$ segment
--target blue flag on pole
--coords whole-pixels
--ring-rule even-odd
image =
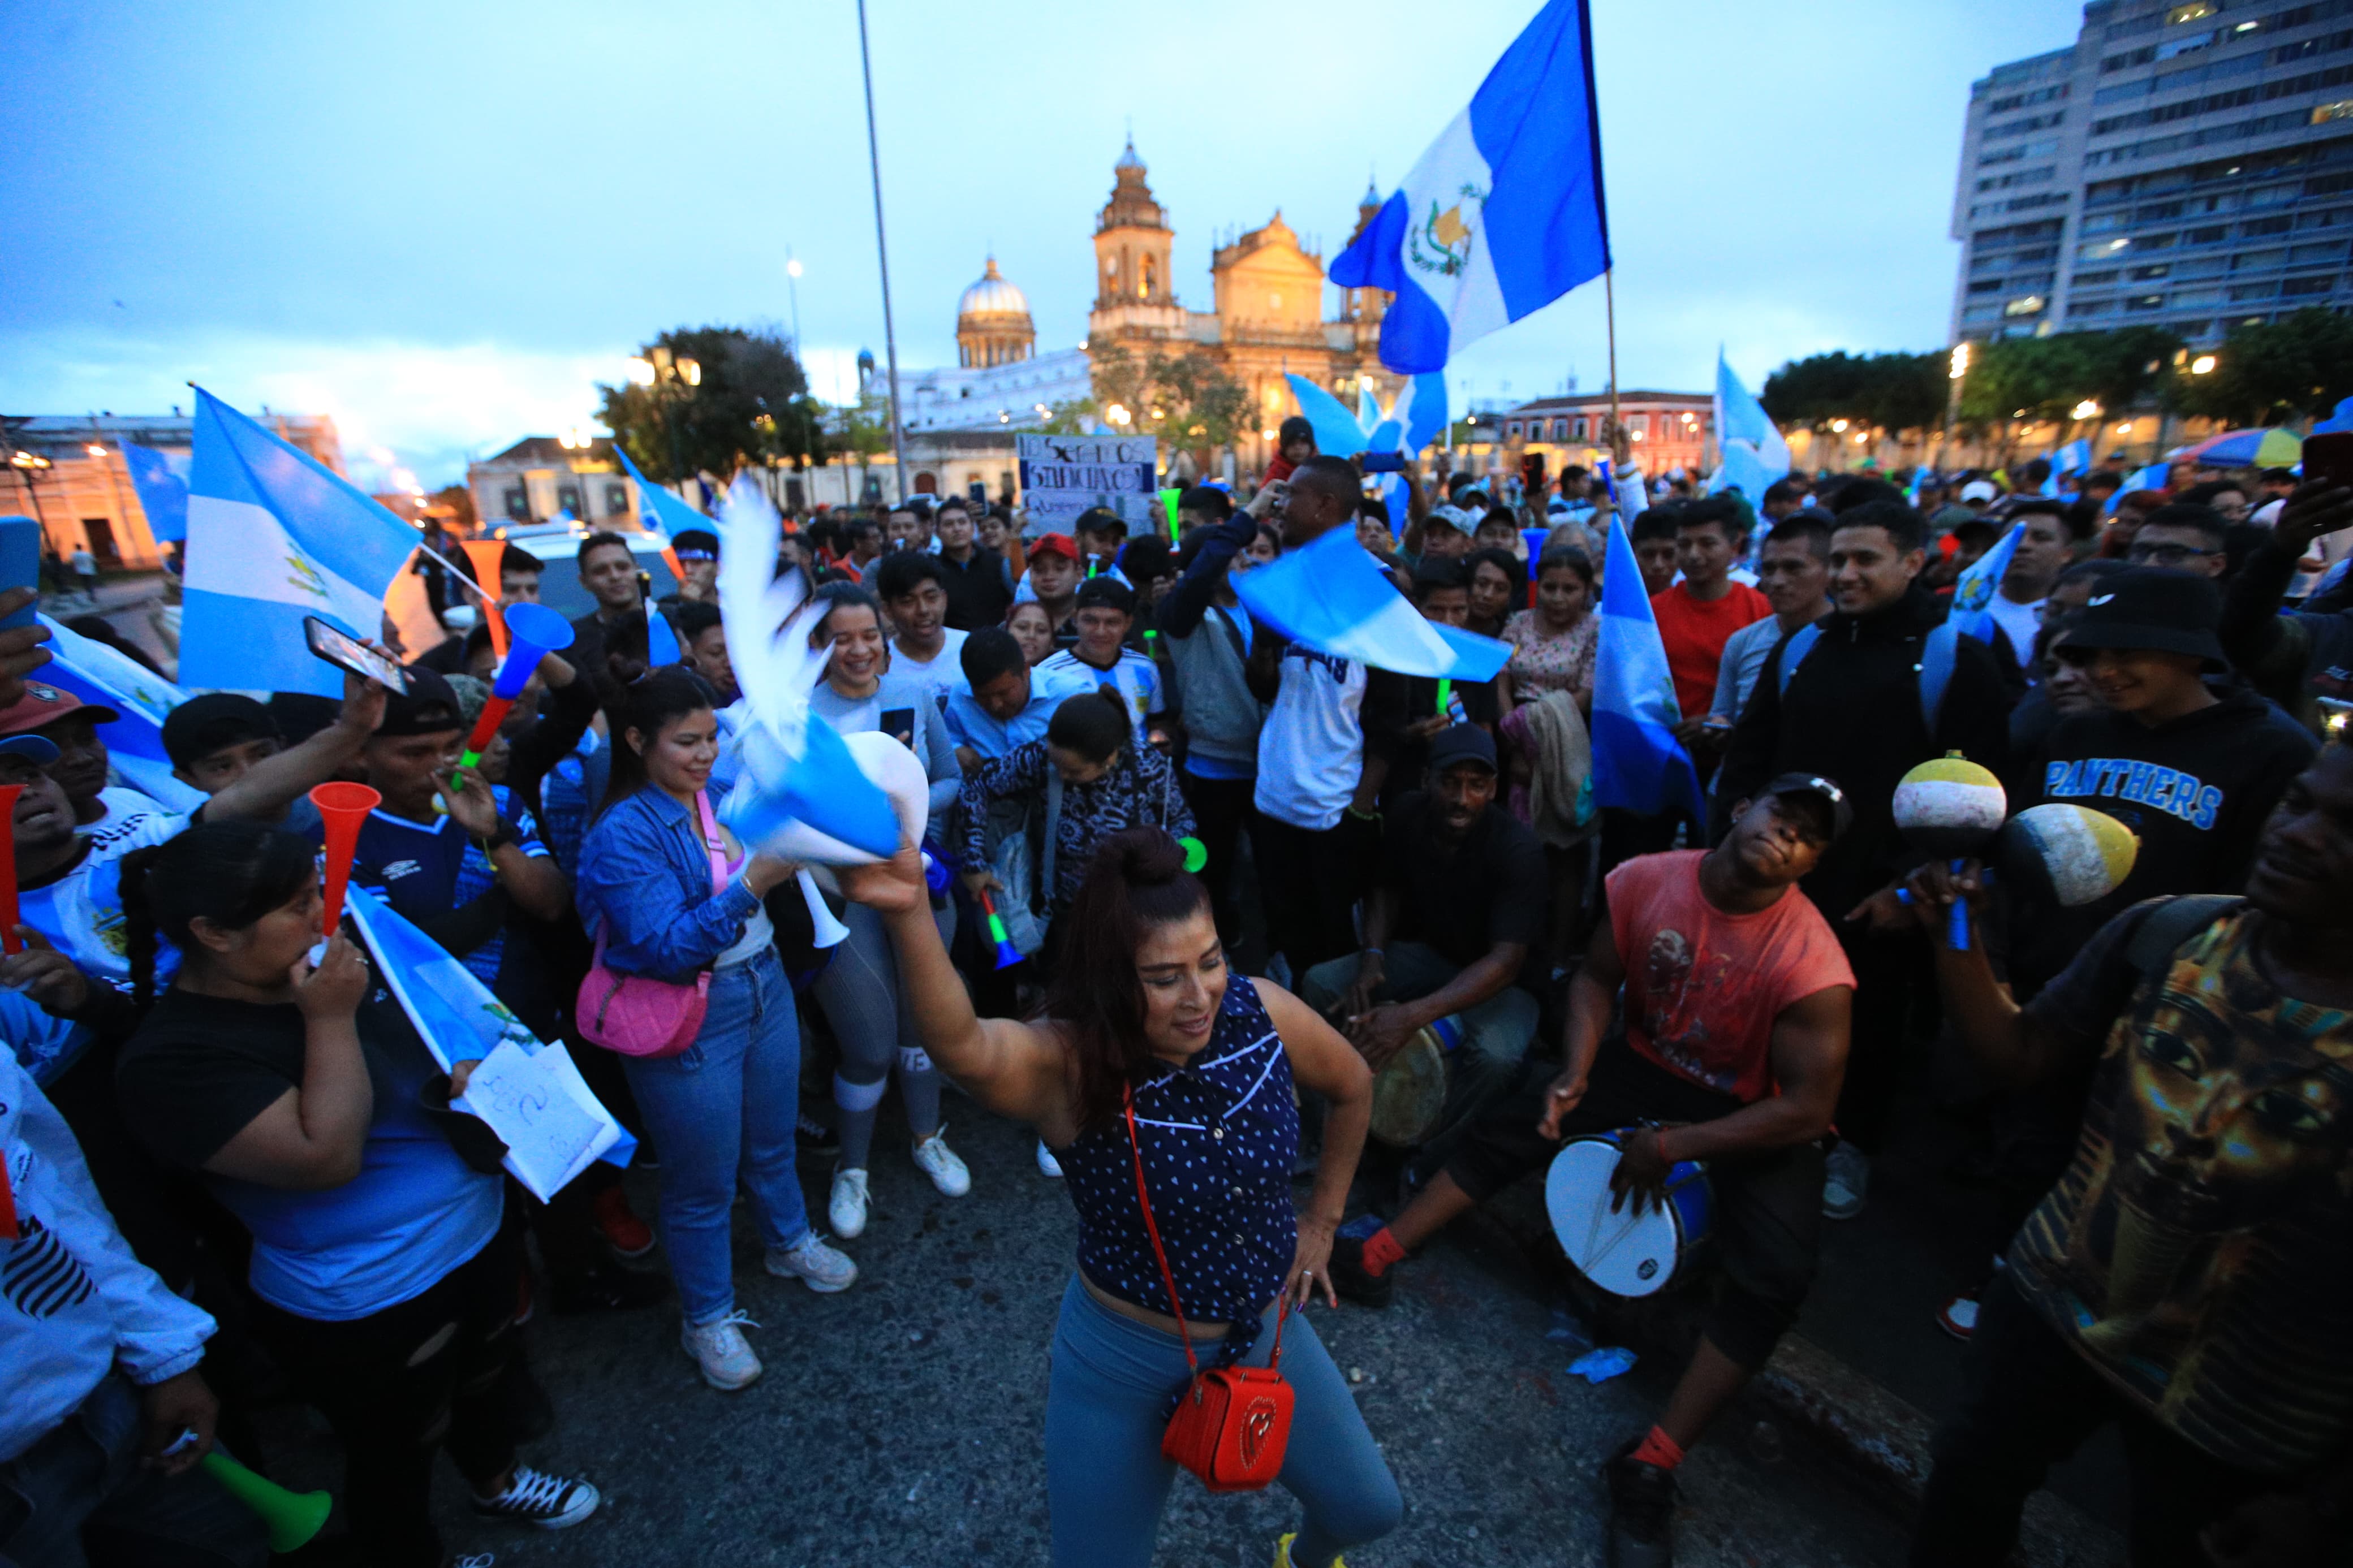
[[[648,516],[666,534],[673,536],[687,529],[710,529],[711,521],[692,506],[663,488],[649,481],[635,465],[617,438],[612,447],[639,491],[641,514]]]
[[[1621,515],[1611,519],[1596,654],[1595,689],[1589,728],[1593,743],[1593,803],[1651,816],[1680,808],[1703,824],[1708,816],[1696,769],[1673,732],[1682,719],[1663,646]]]
[[[1400,674],[1481,682],[1493,679],[1508,660],[1512,649],[1504,643],[1427,620],[1394,586],[1377,562],[1360,545],[1352,525],[1333,528],[1309,544],[1232,580],[1235,590],[1253,616],[1285,637],[1316,652]]]
[[[2168,473],[2168,464],[2161,460],[2147,466],[2127,477],[2110,502],[2110,510],[2114,510],[2123,495],[2137,491],[2165,489]]]
[[[1549,0],[1489,72],[1466,110],[1442,132],[1366,229],[1330,267],[1330,280],[1343,288],[1375,287],[1393,292],[1379,340],[1382,364],[1400,374],[1439,371],[1461,346],[1534,312],[1610,267],[1587,0]]]
[[[133,485],[148,523],[151,535],[157,542],[183,541],[186,538],[188,488],[185,477],[162,451],[125,440],[121,445]]]
[[[198,387],[188,521],[180,678],[189,687],[258,689],[341,696],[343,673],[310,653],[302,621],[312,615],[359,638],[380,636],[386,592],[417,548],[416,531],[339,475]]]

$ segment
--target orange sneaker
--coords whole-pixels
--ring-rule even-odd
[[[649,1226],[631,1210],[624,1189],[617,1184],[597,1194],[591,1205],[596,1228],[616,1255],[625,1259],[637,1259],[650,1252],[657,1242]]]

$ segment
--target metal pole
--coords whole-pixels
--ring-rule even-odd
[[[898,500],[903,502],[907,494],[907,478],[901,413],[898,373],[888,270],[882,195],[881,184],[865,0],[858,0],[862,68],[870,144],[870,163],[874,199],[886,341],[892,436]]]
[[[1614,298],[1614,269],[1605,271],[1605,294],[1609,375],[1610,417],[1614,433],[1620,423],[1619,387],[1615,353]]]

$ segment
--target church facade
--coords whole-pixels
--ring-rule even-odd
[[[1399,380],[1381,370],[1377,350],[1387,292],[1372,289],[1343,290],[1337,317],[1325,318],[1324,258],[1306,248],[1278,211],[1267,224],[1213,249],[1211,310],[1185,308],[1172,285],[1173,227],[1148,186],[1147,171],[1131,142],[1114,165],[1113,193],[1098,216],[1095,237],[1097,297],[1089,318],[1088,350],[1097,361],[1108,351],[1173,356],[1195,351],[1211,359],[1246,390],[1256,424],[1236,440],[1237,460],[1246,468],[1261,468],[1274,456],[1276,427],[1299,409],[1285,375],[1303,374],[1354,407],[1360,385],[1369,381],[1383,400],[1394,395]],[[1358,230],[1378,212],[1380,197],[1369,190],[1358,212]]]

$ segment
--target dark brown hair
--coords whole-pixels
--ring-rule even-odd
[[[1134,827],[1113,834],[1100,843],[1063,924],[1067,935],[1041,1012],[1062,1026],[1071,1041],[1077,1074],[1075,1115],[1082,1131],[1108,1124],[1119,1115],[1125,1085],[1149,1071],[1152,1058],[1142,1029],[1146,1009],[1135,956],[1148,929],[1179,921],[1210,907],[1206,888],[1184,868],[1185,851],[1175,838],[1157,827]]]

